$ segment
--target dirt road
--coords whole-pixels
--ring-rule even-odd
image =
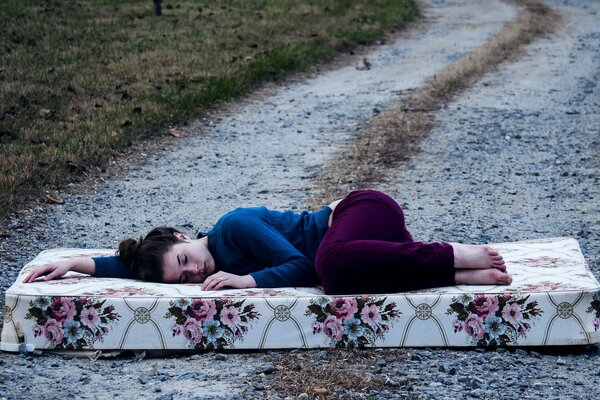
[[[0,282],[5,291],[23,264],[48,247],[114,247],[124,236],[144,233],[152,226],[169,223],[191,231],[208,228],[220,214],[238,206],[263,204],[273,208],[302,208],[315,189],[313,179],[370,116],[383,111],[430,76],[489,39],[517,14],[516,6],[499,1],[436,1],[429,1],[424,22],[393,39],[316,76],[270,88],[182,130],[186,137],[128,169],[123,176],[101,182],[95,193],[64,196],[67,204],[34,211],[29,219],[11,221],[14,232],[0,246],[3,268]],[[399,169],[386,171],[386,181],[375,186],[396,196],[406,209],[410,229],[421,240],[452,240],[479,243],[556,236],[578,237],[592,269],[599,275],[598,257],[600,246],[598,163],[600,150],[600,53],[599,2],[581,1],[548,1],[566,17],[557,34],[529,45],[525,56],[489,75],[436,115],[440,124],[421,146],[421,151]],[[53,355],[23,356],[0,353],[0,398],[200,398],[277,397],[268,387],[278,374],[259,375],[270,359],[268,353],[201,354],[188,357],[102,360],[71,359]],[[410,384],[385,386],[372,397],[455,398],[471,397],[526,398],[596,398],[600,393],[597,383],[600,360],[597,347],[525,351],[387,350],[376,371],[394,382],[401,378]],[[293,362],[298,353],[289,353],[289,362]],[[358,398],[369,393],[349,392]],[[365,70],[364,57],[372,66]]]

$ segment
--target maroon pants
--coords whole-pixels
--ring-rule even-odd
[[[371,190],[361,190],[352,192],[338,204],[334,211],[332,225],[327,231],[317,251],[315,265],[327,294],[367,294],[400,292],[425,288],[454,285],[454,260],[452,247],[447,243],[429,243],[415,242],[406,227],[403,213],[396,201],[383,193]]]

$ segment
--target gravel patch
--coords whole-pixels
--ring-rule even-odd
[[[157,224],[172,224],[191,232],[209,227],[220,214],[238,206],[264,204],[274,208],[303,208],[307,198],[316,191],[311,182],[335,153],[371,115],[392,105],[394,99],[422,83],[424,79],[492,37],[517,12],[513,6],[502,2],[461,1],[429,1],[426,22],[411,29],[394,42],[374,48],[371,52],[348,60],[348,65],[312,78],[269,89],[182,130],[187,137],[157,153],[141,155],[146,162],[129,168],[122,176],[102,182],[91,193],[65,196],[66,205],[35,209],[9,223],[0,245],[2,264],[0,286],[4,291],[14,280],[21,267],[43,249],[54,247],[114,247],[124,236],[141,234]],[[600,149],[599,87],[600,33],[597,22],[600,3],[581,0],[548,2],[565,14],[565,26],[554,36],[528,46],[528,55],[488,76],[438,114],[439,126],[421,146],[421,151],[400,169],[386,173],[388,180],[379,187],[396,196],[405,207],[410,229],[421,240],[455,240],[479,243],[554,236],[578,237],[592,269],[599,276],[598,256],[600,247],[598,164]],[[277,357],[283,352],[235,352],[139,359],[121,357],[92,361],[49,354],[37,356],[0,353],[0,398],[134,398],[177,399],[278,398],[272,384],[279,378]],[[381,389],[347,391],[346,396],[380,398],[597,398],[600,357],[597,347],[504,350],[380,349],[365,373],[384,377]],[[284,352],[285,367],[340,362],[317,350]],[[371,69],[358,68],[365,56],[372,65]]]

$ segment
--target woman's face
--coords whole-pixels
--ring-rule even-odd
[[[202,283],[207,277],[215,272],[215,261],[203,240],[192,240],[186,235],[178,232],[174,234],[182,241],[172,246],[163,256],[163,281],[166,283]]]

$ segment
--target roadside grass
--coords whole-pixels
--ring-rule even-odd
[[[356,398],[356,393],[368,394],[374,392],[404,389],[414,383],[413,379],[405,376],[399,376],[392,379],[382,374],[381,370],[385,365],[410,361],[411,353],[406,349],[395,349],[391,348],[383,352],[375,352],[370,349],[326,349],[321,351],[318,357],[312,352],[269,351],[265,356],[269,362],[274,365],[275,370],[266,381],[253,380],[263,386],[265,394],[275,393],[282,398],[302,398],[303,393],[309,395],[305,398],[318,399],[349,399]]]
[[[70,182],[104,169],[111,158],[125,152],[141,140],[164,135],[169,127],[199,116],[217,103],[238,97],[267,81],[276,81],[294,72],[305,71],[316,63],[328,61],[360,44],[367,44],[415,17],[418,11],[414,0],[291,0],[229,1],[198,0],[163,2],[163,16],[155,16],[153,2],[149,0],[77,0],[10,0],[0,2],[0,221],[32,200],[42,199],[44,190],[64,189]]]
[[[399,101],[397,105],[371,119],[365,128],[358,132],[351,146],[341,151],[325,169],[324,173],[315,181],[318,192],[310,201],[311,207],[315,208],[333,198],[339,198],[351,190],[366,187],[371,187],[384,180],[386,173],[408,159],[417,151],[422,140],[432,131],[436,124],[435,113],[471,86],[486,74],[496,69],[500,64],[514,59],[523,53],[525,46],[537,39],[554,31],[561,21],[561,15],[539,0],[510,0],[521,8],[518,17],[507,25],[494,38],[456,62],[439,71],[411,94]],[[338,166],[342,160],[345,166],[341,171]]]

